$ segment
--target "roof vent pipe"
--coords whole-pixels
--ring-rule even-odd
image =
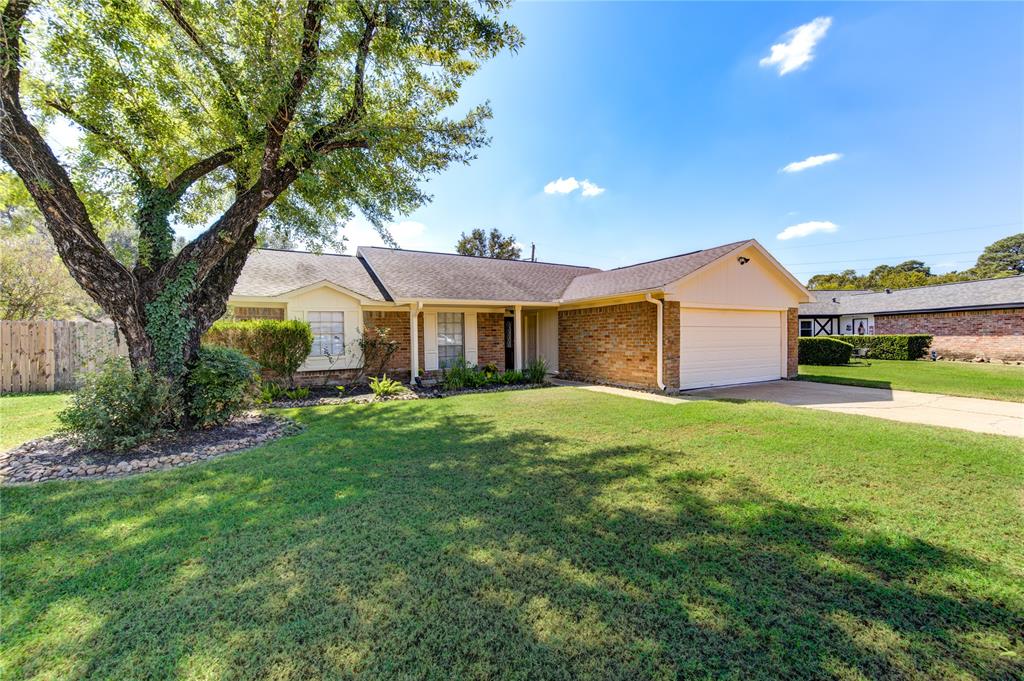
[[[656,369],[656,382],[659,389],[663,391],[667,389],[663,379],[663,346],[664,324],[664,301],[654,298],[648,292],[645,296],[645,300],[657,306]]]

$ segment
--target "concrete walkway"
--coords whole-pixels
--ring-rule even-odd
[[[1024,437],[1024,404],[1011,402],[894,390],[800,381],[773,381],[769,382],[688,391],[682,395],[694,399],[758,400],[816,409],[869,416],[904,422],[951,427],[977,432]]]

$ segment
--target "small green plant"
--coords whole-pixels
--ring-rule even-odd
[[[205,346],[200,349],[196,362],[188,376],[189,413],[195,426],[204,427],[225,423],[235,415],[251,406],[259,392],[259,365],[237,350],[216,346]]]
[[[475,379],[472,375],[474,370],[463,357],[459,357],[447,368],[443,371],[442,385],[445,390],[453,391],[475,386],[472,385]]]
[[[85,374],[80,379],[80,388],[73,396],[68,407],[58,414],[62,432],[78,440],[87,447],[98,449],[129,450],[157,437],[180,422],[181,415],[178,397],[173,390],[169,381],[145,369],[133,370],[126,358],[120,357],[106,360],[97,371]]]
[[[263,403],[270,403],[283,397],[287,391],[284,387],[278,384],[270,382],[267,382],[262,384],[259,401]]]
[[[346,386],[335,386],[338,391],[340,395],[344,395],[346,390]]]
[[[547,364],[544,358],[539,357],[529,362],[523,373],[527,383],[543,383],[546,377],[548,369]]]
[[[311,392],[308,387],[300,387],[285,391],[285,396],[291,400],[299,400],[306,399],[310,396]]]
[[[378,398],[396,395],[405,392],[406,389],[399,381],[389,378],[385,375],[379,378],[373,376],[369,380],[369,386],[374,395]]]
[[[497,382],[503,385],[508,385],[519,384],[525,382],[525,377],[522,371],[514,370],[510,370],[497,375]]]

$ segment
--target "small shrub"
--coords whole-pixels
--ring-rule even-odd
[[[369,387],[377,398],[396,395],[405,392],[406,388],[397,380],[391,379],[385,375],[381,378],[373,377],[369,378]]]
[[[539,357],[528,363],[523,373],[528,383],[543,383],[546,377],[548,368],[546,362],[543,357]]]
[[[798,339],[798,363],[809,365],[842,365],[848,363],[854,347],[849,343],[829,337],[820,336],[818,337],[802,337]]]
[[[374,376],[383,374],[391,359],[400,347],[399,341],[391,338],[390,327],[374,327],[363,331],[357,342],[363,359],[363,365],[364,371]]]
[[[180,412],[178,401],[169,381],[146,370],[133,371],[127,359],[119,357],[106,360],[97,371],[85,374],[80,379],[80,388],[72,397],[69,406],[58,414],[62,432],[79,440],[83,445],[97,449],[129,450],[158,436],[179,422]]]
[[[187,388],[189,395],[189,413],[197,427],[205,427],[225,423],[235,415],[250,407],[259,393],[259,367],[257,363],[238,351],[230,348],[217,346],[205,346],[200,348],[198,357],[188,377]]]
[[[443,372],[442,385],[445,390],[453,391],[471,387],[475,379],[472,375],[474,371],[463,357],[459,357],[447,368]]]
[[[311,392],[308,387],[300,387],[289,390],[286,390],[284,394],[289,400],[301,400],[309,398]]]
[[[287,392],[287,389],[277,384],[268,382],[262,384],[259,401],[263,403],[269,403],[283,398]]]
[[[526,379],[522,371],[514,370],[509,370],[497,375],[497,382],[504,385],[508,385],[524,383]]]
[[[867,357],[874,359],[903,360],[914,360],[924,357],[932,341],[933,337],[927,334],[890,334],[886,335],[844,335],[831,337],[851,344],[856,348],[868,348]]]
[[[217,321],[204,337],[204,342],[236,349],[257,362],[261,368],[272,371],[284,377],[290,386],[294,386],[294,374],[305,361],[312,350],[313,337],[310,325],[306,322],[295,320],[248,320],[244,321]]]
[[[488,374],[497,374],[499,373],[497,365],[494,363],[488,363],[479,368],[481,371]]]

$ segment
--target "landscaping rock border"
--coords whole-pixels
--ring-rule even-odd
[[[49,436],[25,443],[0,455],[0,485],[20,485],[59,479],[112,478],[185,466],[248,449],[272,440],[301,430],[301,426],[290,419],[253,412],[239,417],[224,425],[204,430],[188,431],[159,439],[127,452],[109,452],[85,449],[71,438],[63,436]]]
[[[377,397],[372,394],[363,394],[355,396],[310,398],[301,400],[278,400],[266,406],[273,408],[295,408],[313,406],[336,405],[343,404],[442,398],[466,394],[525,390],[554,387],[552,383],[545,382],[541,384],[527,384],[497,385],[453,391],[445,391],[438,387],[410,389],[407,393],[384,397]]]

